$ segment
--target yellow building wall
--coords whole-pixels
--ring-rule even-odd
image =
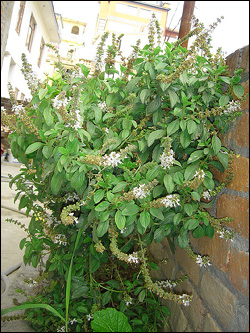
[[[150,10],[153,12],[160,13],[161,17],[159,21],[160,26],[164,34],[165,29],[167,20],[168,12],[167,10],[163,10],[159,8],[155,7],[149,7],[145,5],[138,3],[129,2],[123,1],[100,1],[100,5],[99,18],[113,21],[111,17],[121,18],[123,20],[127,20],[123,23],[134,25],[133,22],[137,21],[135,22],[141,23],[146,25],[149,23],[150,19],[141,17],[139,16],[139,12],[140,8]],[[117,3],[123,4],[128,6],[135,7],[137,10],[137,14],[136,16],[118,12],[116,11],[116,7]],[[164,9],[168,8],[165,5]],[[131,21],[131,23],[127,22],[127,21]]]

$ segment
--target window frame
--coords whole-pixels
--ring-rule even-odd
[[[20,1],[20,6],[18,15],[18,19],[15,31],[16,31],[19,36],[20,34],[22,23],[23,18],[26,2],[26,1]]]
[[[32,12],[30,19],[28,30],[26,41],[25,45],[26,45],[29,52],[31,52],[31,50],[33,42],[35,32],[37,24],[33,14]]]

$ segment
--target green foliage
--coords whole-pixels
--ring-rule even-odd
[[[223,225],[205,211],[211,199],[232,179],[232,155],[222,144],[219,135],[227,130],[229,122],[240,114],[238,102],[233,101],[232,93],[241,98],[244,93],[240,83],[240,71],[230,78],[221,54],[210,55],[207,33],[202,26],[196,23],[193,32],[197,34],[197,38],[190,50],[180,47],[181,40],[174,43],[164,43],[164,50],[153,45],[153,33],[149,37],[149,43],[141,49],[136,44],[133,55],[116,70],[113,59],[117,54],[120,37],[109,46],[105,66],[101,64],[106,33],[102,38],[98,52],[98,62],[92,75],[87,67],[81,64],[77,67],[83,74],[76,76],[68,74],[60,64],[56,73],[34,89],[31,102],[15,117],[16,129],[10,136],[12,153],[24,166],[19,174],[11,180],[10,186],[15,185],[18,191],[15,200],[22,194],[19,208],[26,208],[26,214],[33,213],[25,238],[20,243],[20,248],[25,248],[24,263],[43,267],[45,286],[39,278],[39,292],[28,300],[27,320],[39,331],[56,331],[65,323],[67,331],[126,331],[149,332],[162,329],[166,314],[170,315],[169,309],[161,305],[160,298],[171,299],[180,304],[188,305],[192,296],[182,297],[162,288],[151,280],[148,269],[159,269],[155,263],[147,263],[146,250],[152,241],[161,242],[166,236],[173,252],[178,246],[188,252],[196,261],[197,255],[191,252],[189,238],[213,237],[215,231],[223,232]],[[226,182],[219,184],[212,176],[212,168],[227,172]],[[34,304],[49,304],[59,316],[53,316]]]

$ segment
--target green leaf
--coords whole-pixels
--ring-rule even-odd
[[[183,235],[179,235],[177,239],[178,239],[178,243],[180,248],[183,249],[185,249],[189,243],[189,241],[188,234],[186,233]]]
[[[192,163],[196,161],[202,157],[204,156],[204,154],[203,150],[198,150],[194,152],[190,155],[190,156],[187,162],[187,164],[188,164]]]
[[[192,193],[191,191],[191,194],[192,198],[198,201],[200,201],[200,196],[198,192],[193,191]]]
[[[42,88],[40,88],[39,91],[38,95],[40,100],[42,100],[48,92],[47,87],[46,89]]]
[[[169,136],[177,131],[179,128],[180,121],[177,119],[168,124],[167,131],[167,135]]]
[[[221,140],[215,135],[213,135],[212,140],[212,145],[215,155],[217,155],[221,148]]]
[[[141,225],[145,228],[147,228],[150,223],[150,214],[145,210],[143,210],[140,215],[140,221]]]
[[[217,154],[219,160],[225,169],[229,168],[228,167],[228,154],[220,152],[219,151],[218,156]],[[210,164],[212,164],[211,162]]]
[[[58,311],[57,311],[52,307],[50,305],[44,304],[24,304],[22,305],[21,305],[5,309],[1,311],[1,315],[4,315],[10,312],[21,310],[32,309],[42,308],[47,310],[53,313],[53,315],[57,316],[64,322],[65,322],[65,318],[60,315]]]
[[[171,315],[171,313],[168,307],[164,306],[161,306],[160,308],[163,313],[169,316]]]
[[[190,219],[186,221],[185,220],[184,227],[184,228],[188,230],[192,230],[196,228],[199,224],[199,221],[195,219]]]
[[[174,173],[173,179],[175,183],[179,185],[183,185],[183,174],[180,172],[178,171]]]
[[[178,96],[175,92],[174,90],[170,89],[169,88],[168,92],[170,99],[171,107],[173,108],[175,105],[179,100]]]
[[[190,134],[194,133],[197,127],[196,123],[192,120],[189,120],[187,123],[187,129],[189,134]]]
[[[152,92],[148,89],[143,89],[140,94],[140,98],[142,103],[145,104],[145,103],[150,95],[151,93]]]
[[[47,125],[50,126],[54,123],[53,122],[54,119],[51,113],[51,108],[52,107],[48,106],[46,107],[45,107],[43,115],[44,115],[44,118]]]
[[[88,68],[83,64],[79,64],[80,68],[81,68],[82,72],[87,79],[87,77],[90,71],[89,68]]]
[[[188,132],[186,128],[185,130],[181,132],[180,137],[180,142],[182,146],[185,149],[186,148],[190,145],[191,141],[191,136]]]
[[[56,195],[59,194],[64,178],[64,172],[57,172],[59,173],[54,173],[54,174],[51,180],[51,187],[52,193]]]
[[[148,137],[147,144],[148,142],[148,147],[149,147],[153,144],[155,140],[160,139],[166,135],[166,130],[158,130],[151,132]]]
[[[138,298],[139,302],[143,302],[145,298],[146,294],[146,290],[144,289],[142,290],[141,291],[138,296]]]
[[[233,87],[233,91],[235,95],[239,98],[243,96],[244,94],[244,87],[241,85],[234,85]]]
[[[228,104],[229,100],[229,96],[226,95],[222,95],[219,100],[219,104],[220,106],[224,106]]]
[[[161,99],[158,95],[158,97],[152,101],[148,104],[148,111],[149,113],[153,113],[155,111],[160,107],[161,103]]]
[[[118,228],[119,229],[121,230],[125,228],[126,221],[126,217],[124,216],[120,210],[117,210],[116,214],[115,215],[115,222]]]
[[[124,209],[122,210],[122,214],[126,216],[136,215],[140,210],[139,206],[136,206],[138,205],[132,203],[128,203]]]
[[[197,228],[192,231],[192,234],[194,238],[200,238],[204,235],[204,231],[202,227],[199,225]]]
[[[171,175],[168,174],[164,176],[164,184],[168,192],[168,193],[172,193],[174,189],[175,185],[173,179]]]
[[[103,199],[105,192],[103,189],[100,189],[96,191],[94,195],[94,202],[97,203],[101,201]]]
[[[155,165],[155,166],[147,171],[146,175],[146,179],[150,181],[151,181],[156,178],[159,174],[160,169],[161,169],[159,165]]]
[[[97,227],[97,235],[98,237],[102,237],[108,230],[109,226],[109,220],[106,220],[108,221],[100,222],[99,223]]]
[[[103,211],[107,209],[109,207],[110,203],[108,201],[104,201],[102,202],[95,207],[95,210],[98,211]]]
[[[182,218],[182,213],[179,213],[175,214],[175,215],[173,219],[173,224],[176,226],[181,222]]]
[[[119,182],[112,190],[113,193],[116,193],[121,191],[127,187],[125,186],[129,185],[125,182]]]
[[[188,216],[191,216],[193,212],[194,208],[191,204],[185,204],[184,206],[184,210]]]
[[[23,238],[20,242],[19,244],[19,248],[22,250],[24,247],[26,242],[26,238]]]
[[[26,154],[30,154],[42,147],[44,144],[41,142],[35,142],[28,146],[25,152]]]
[[[103,295],[102,293],[102,305],[104,306],[109,303],[110,299],[111,299],[111,295],[110,291],[106,291]]]
[[[83,129],[79,129],[78,132],[79,136],[80,134],[81,141],[84,143],[85,142],[84,137],[86,137],[89,142],[91,140],[91,136],[87,131]]]
[[[150,209],[150,214],[155,217],[163,221],[164,220],[164,216],[160,209],[152,207]]]
[[[132,329],[130,325],[129,326],[128,318],[125,314],[113,308],[107,308],[105,309],[100,311],[96,311],[93,316],[93,320],[91,322],[91,328],[92,328],[94,332],[132,332]]]
[[[194,164],[188,165],[184,173],[184,177],[186,181],[187,181],[191,180],[194,176],[196,172],[199,168],[199,164],[195,163],[197,164]]]
[[[140,77],[137,77],[133,78],[128,82],[127,87],[128,92],[133,92],[136,85],[139,81],[141,79]]]

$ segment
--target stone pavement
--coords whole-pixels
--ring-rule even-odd
[[[19,221],[27,227],[30,219],[18,211],[19,199],[14,204],[14,199],[16,194],[15,187],[9,188],[9,182],[8,173],[14,176],[20,172],[20,167],[23,166],[19,163],[1,162],[1,271],[2,273],[13,266],[22,262],[24,250],[20,250],[19,245],[20,240],[27,236],[26,232],[17,225],[5,221],[6,218],[12,218]],[[5,294],[5,285],[1,279],[1,295],[4,293],[3,297],[1,297],[1,309],[3,309],[14,306],[13,302],[13,298],[16,298],[19,303],[25,300],[21,295],[16,293],[15,289],[20,288],[24,289],[29,287],[23,281],[24,278],[32,278],[38,275],[36,271],[33,267],[25,266],[23,263],[20,268],[14,271],[6,277],[9,279],[10,285]],[[16,320],[8,322],[1,322],[1,332],[34,332],[36,331],[29,327],[26,321],[22,320]],[[23,311],[9,313],[9,315],[23,312]],[[25,212],[25,210],[21,210],[21,212]]]

